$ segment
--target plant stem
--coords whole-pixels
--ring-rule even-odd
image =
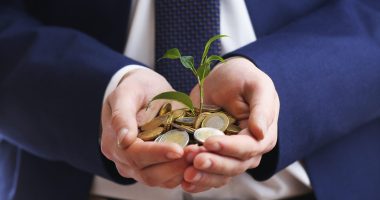
[[[200,113],[202,113],[203,109],[204,94],[203,87],[203,82],[198,78],[200,77],[197,77],[199,86],[200,94]]]

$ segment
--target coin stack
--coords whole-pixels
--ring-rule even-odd
[[[167,143],[169,142],[176,143],[183,147],[189,144],[198,144],[202,145],[207,138],[216,135],[233,135],[239,133],[241,129],[237,124],[237,120],[219,107],[212,105],[204,105],[202,111],[196,108],[194,113],[190,111],[190,109],[183,108],[183,109],[172,110],[172,106],[170,103],[166,103],[161,107],[157,117],[145,124],[139,127],[140,131],[138,135],[139,138],[145,141],[154,141],[160,143]]]

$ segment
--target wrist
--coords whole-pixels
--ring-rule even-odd
[[[120,85],[125,79],[129,77],[133,74],[137,72],[137,71],[144,70],[153,71],[150,69],[145,67],[141,67],[135,66],[137,67],[134,67],[126,72],[120,79],[117,84],[116,87]]]

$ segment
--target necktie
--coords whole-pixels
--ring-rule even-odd
[[[199,66],[205,43],[213,36],[219,34],[220,30],[219,0],[157,0],[155,3],[155,20],[156,33],[155,50],[156,60],[164,55],[165,51],[171,48],[179,48],[181,55],[194,56],[195,62],[195,67]],[[157,62],[155,68],[158,73],[162,74],[175,89],[187,93],[194,87],[197,82],[193,74],[187,69],[182,66],[179,60],[169,60],[165,59]],[[220,43],[218,39],[210,49],[209,54],[220,54]]]

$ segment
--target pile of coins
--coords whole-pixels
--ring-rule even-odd
[[[190,109],[183,108],[183,109],[172,110],[172,105],[169,103],[165,103],[161,108],[158,114],[159,115],[149,122],[139,127],[140,130],[138,136],[141,139],[145,141],[154,141],[160,143],[166,143],[171,142],[176,143],[183,147],[190,144],[202,144],[209,137],[217,135],[233,135],[239,133],[241,129],[237,124],[237,120],[217,106],[209,105],[204,105],[201,113],[196,107],[194,113],[190,111]]]

